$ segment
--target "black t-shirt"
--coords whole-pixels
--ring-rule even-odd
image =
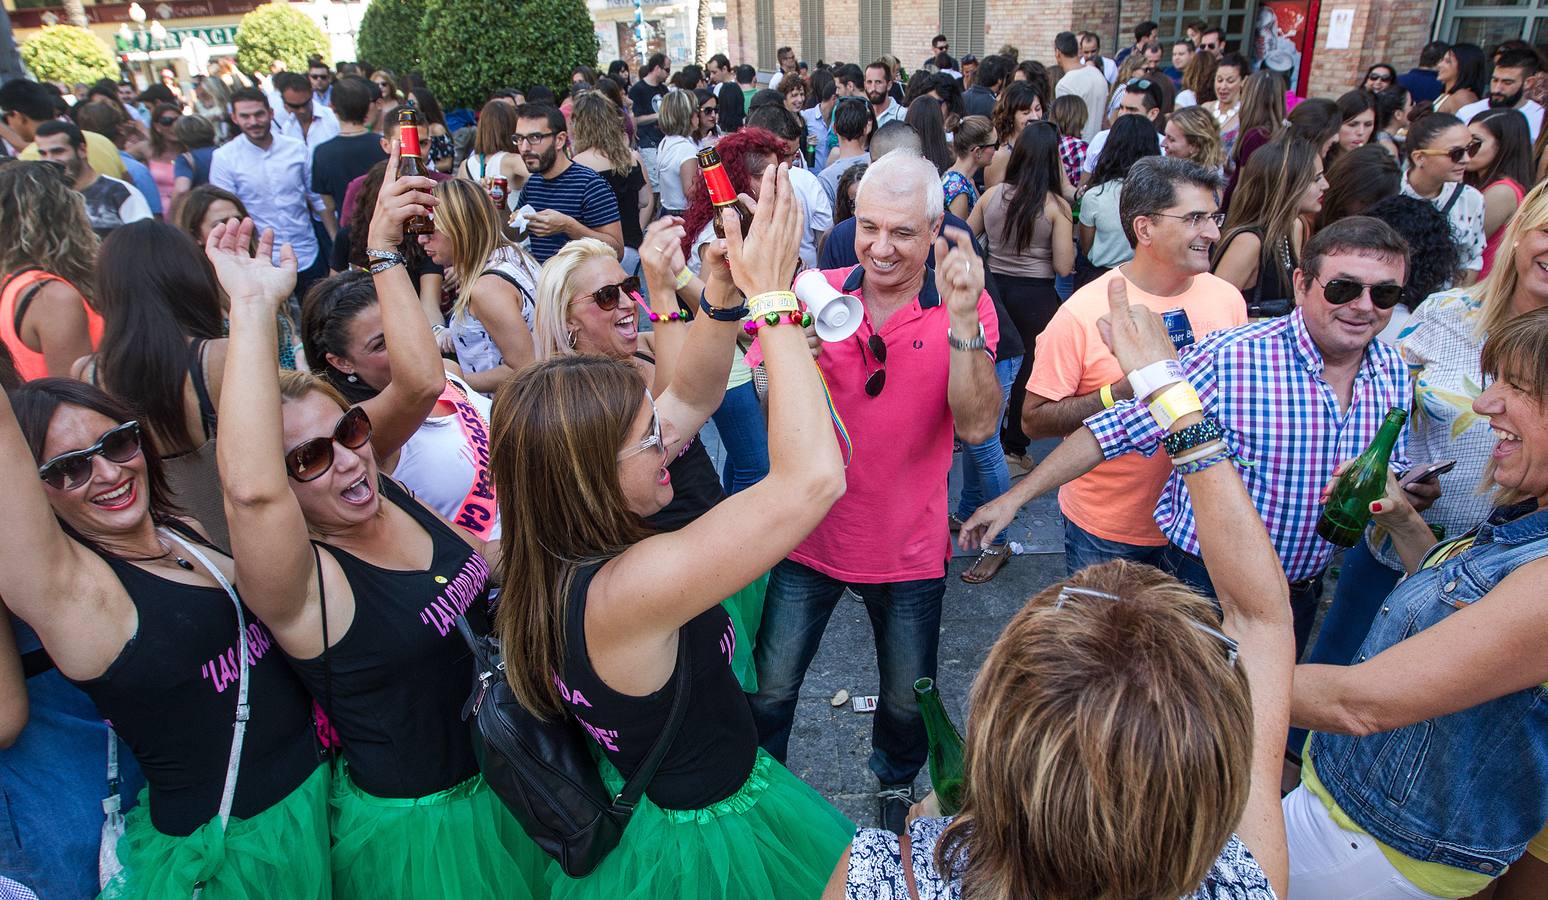
[[[388,154],[381,148],[380,136],[372,132],[359,135],[337,136],[317,146],[313,153],[311,190],[316,193],[332,196],[335,212],[342,209],[345,193],[351,181],[369,171],[375,164],[388,158]]]
[[[654,86],[641,79],[630,86],[629,91],[633,114],[636,118],[658,114],[661,97],[668,93],[668,87],[664,84]],[[659,145],[664,135],[655,123],[637,125],[636,135],[638,146],[642,148],[653,148]]]
[[[639,248],[643,238],[643,231],[638,213],[638,200],[645,181],[642,167],[636,164],[627,175],[620,175],[610,168],[599,172],[613,192],[617,200],[624,243],[626,247]]]

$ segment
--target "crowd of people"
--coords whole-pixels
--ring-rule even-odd
[[[1408,72],[1381,61],[1339,97],[1298,97],[1286,71],[1251,63],[1202,19],[1169,43],[1149,21],[1110,59],[1094,33],[1058,33],[1041,63],[1012,48],[958,59],[940,34],[924,62],[806,63],[782,47],[772,78],[718,54],[700,64],[577,65],[567,88],[492,86],[481,110],[443,110],[421,77],[342,62],[250,78],[223,60],[192,83],[0,84],[0,481],[13,522],[0,563],[0,898],[920,898],[1534,898],[1548,893],[1548,676],[1535,582],[1548,576],[1548,64],[1533,45],[1428,44]],[[960,580],[986,586],[1012,561],[1018,510],[1057,490],[1067,575],[1024,599],[988,651],[967,706],[963,787],[948,806],[919,779],[930,753],[915,682],[936,676],[952,542],[969,557]],[[854,823],[786,767],[802,684],[839,599],[863,603],[876,638],[875,819]],[[559,847],[532,810],[562,802],[514,777],[477,722],[499,677],[531,760],[581,765],[623,825],[613,845],[579,822]],[[1340,552],[1318,528],[1334,480],[1401,414],[1386,483],[1355,546]],[[504,662],[476,668],[486,638]]]

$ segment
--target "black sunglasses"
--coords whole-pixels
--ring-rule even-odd
[[[362,408],[357,406],[349,409],[339,418],[330,436],[313,438],[302,443],[286,454],[284,460],[288,475],[297,482],[307,482],[318,478],[330,469],[334,461],[333,446],[335,442],[351,450],[358,449],[371,440],[372,428],[368,415]]]
[[[640,281],[637,277],[631,276],[618,283],[606,285],[587,295],[602,311],[613,311],[617,309],[624,294],[628,294],[631,302],[640,289]]]
[[[179,118],[176,116],[165,116],[156,120],[158,125],[169,127],[175,125]]]
[[[131,420],[115,427],[104,433],[96,443],[87,448],[58,455],[38,467],[40,479],[57,490],[75,490],[89,481],[93,469],[92,457],[100,455],[112,462],[123,464],[140,454],[142,448],[140,427],[137,421]]]
[[[1461,164],[1467,158],[1476,156],[1481,149],[1483,141],[1475,136],[1467,145],[1447,149],[1433,148],[1422,148],[1417,151],[1422,155],[1431,156],[1442,155],[1447,156],[1453,164]]]
[[[1393,283],[1369,284],[1349,279],[1335,278],[1324,283],[1319,281],[1324,290],[1324,296],[1327,301],[1336,305],[1346,304],[1358,298],[1368,288],[1373,305],[1382,310],[1387,310],[1395,307],[1403,295],[1405,286]]]
[[[872,398],[879,396],[885,386],[886,380],[886,367],[887,347],[883,339],[877,334],[873,332],[863,342],[856,333],[856,340],[862,344],[862,362],[867,348],[880,367],[873,371],[868,371],[864,386],[865,393]]]

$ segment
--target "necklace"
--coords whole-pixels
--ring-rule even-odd
[[[193,564],[182,556],[173,554],[173,548],[165,540],[158,536],[158,544],[163,548],[163,552],[157,555],[136,557],[132,556],[119,556],[118,558],[124,561],[135,562],[150,562],[159,561],[172,556],[178,566],[187,571],[193,571]]]

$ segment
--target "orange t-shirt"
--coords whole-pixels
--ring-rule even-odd
[[[1167,542],[1154,520],[1155,504],[1172,468],[1167,458],[1160,454],[1150,457],[1135,453],[1105,462],[1060,489],[1059,500],[1063,515],[1083,530],[1106,540],[1144,546],[1161,546]],[[1080,289],[1063,304],[1036,341],[1035,362],[1025,390],[1054,402],[1089,393],[1125,377],[1123,371],[1102,340],[1096,322],[1109,311],[1106,283],[1122,273],[1116,268]],[[1186,313],[1196,341],[1216,331],[1246,324],[1246,307],[1242,295],[1233,285],[1209,273],[1196,275],[1188,291],[1168,298],[1145,293],[1128,281],[1128,299],[1160,313],[1181,308]]]

